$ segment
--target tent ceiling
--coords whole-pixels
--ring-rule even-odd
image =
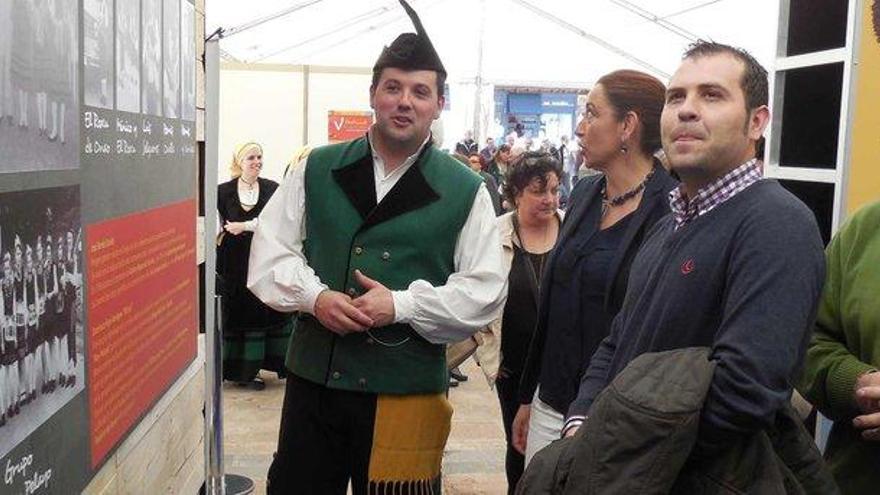
[[[446,65],[451,81],[472,81],[477,74],[481,24],[483,28],[482,78],[486,82],[513,85],[587,87],[603,74],[622,67],[648,71],[665,80],[675,69],[691,35],[745,47],[768,67],[773,61],[777,28],[778,1],[758,0],[411,0]],[[206,10],[208,33],[219,27],[232,28],[287,10],[295,11],[224,39],[221,45],[226,53],[244,62],[328,65],[371,67],[382,48],[399,33],[414,30],[396,0],[263,0],[257,1],[207,0]]]

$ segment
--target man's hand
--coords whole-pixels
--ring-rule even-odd
[[[224,228],[227,232],[233,235],[238,235],[245,231],[245,222],[234,222],[226,221]]]
[[[514,447],[519,453],[524,455],[526,451],[530,416],[530,404],[524,404],[519,407],[512,425],[511,440]]]
[[[344,335],[354,332],[362,332],[373,325],[373,320],[353,305],[350,297],[340,292],[329,290],[325,290],[319,294],[315,302],[314,311],[315,316],[323,326],[340,335]]]
[[[880,387],[880,372],[874,371],[860,375],[856,382],[854,389],[856,402],[862,413],[869,413],[880,412],[880,403],[875,398],[871,398],[871,393],[867,389],[874,387]]]
[[[367,292],[354,299],[352,303],[354,307],[362,312],[373,321],[373,327],[381,327],[389,325],[394,322],[395,312],[393,298],[390,290],[380,283],[368,277],[358,270],[355,270],[355,279]]]
[[[853,424],[855,428],[862,430],[862,437],[867,440],[876,441],[880,441],[880,372],[873,371],[860,376],[856,383],[855,398],[859,408],[864,414],[855,418]]]

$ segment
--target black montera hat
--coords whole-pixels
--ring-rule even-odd
[[[392,67],[407,70],[431,70],[445,75],[446,71],[417,14],[405,0],[399,0],[416,29],[416,33],[405,33],[398,36],[390,45],[385,47],[373,67],[373,72],[377,73],[386,68]]]

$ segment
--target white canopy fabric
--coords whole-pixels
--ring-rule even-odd
[[[587,88],[602,75],[619,68],[632,68],[652,73],[665,82],[674,71],[686,46],[697,36],[746,48],[770,70],[774,57],[779,2],[766,0],[411,0],[447,69],[451,83],[473,81],[479,72],[484,83],[498,85]],[[206,0],[206,22],[209,34],[219,27],[230,30],[287,10],[291,12],[225,38],[220,45],[226,54],[245,62],[371,67],[383,47],[402,32],[415,31],[396,0]]]

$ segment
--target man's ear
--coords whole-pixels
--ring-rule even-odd
[[[756,141],[762,137],[770,119],[770,112],[767,105],[763,105],[754,109],[750,113],[747,131],[748,137],[753,140]]]
[[[375,110],[374,100],[375,96],[376,88],[375,86],[371,85],[369,89],[369,100],[370,108]]]
[[[439,96],[438,99],[438,105],[437,109],[434,114],[434,120],[438,119],[440,116],[445,105],[445,96]]]

